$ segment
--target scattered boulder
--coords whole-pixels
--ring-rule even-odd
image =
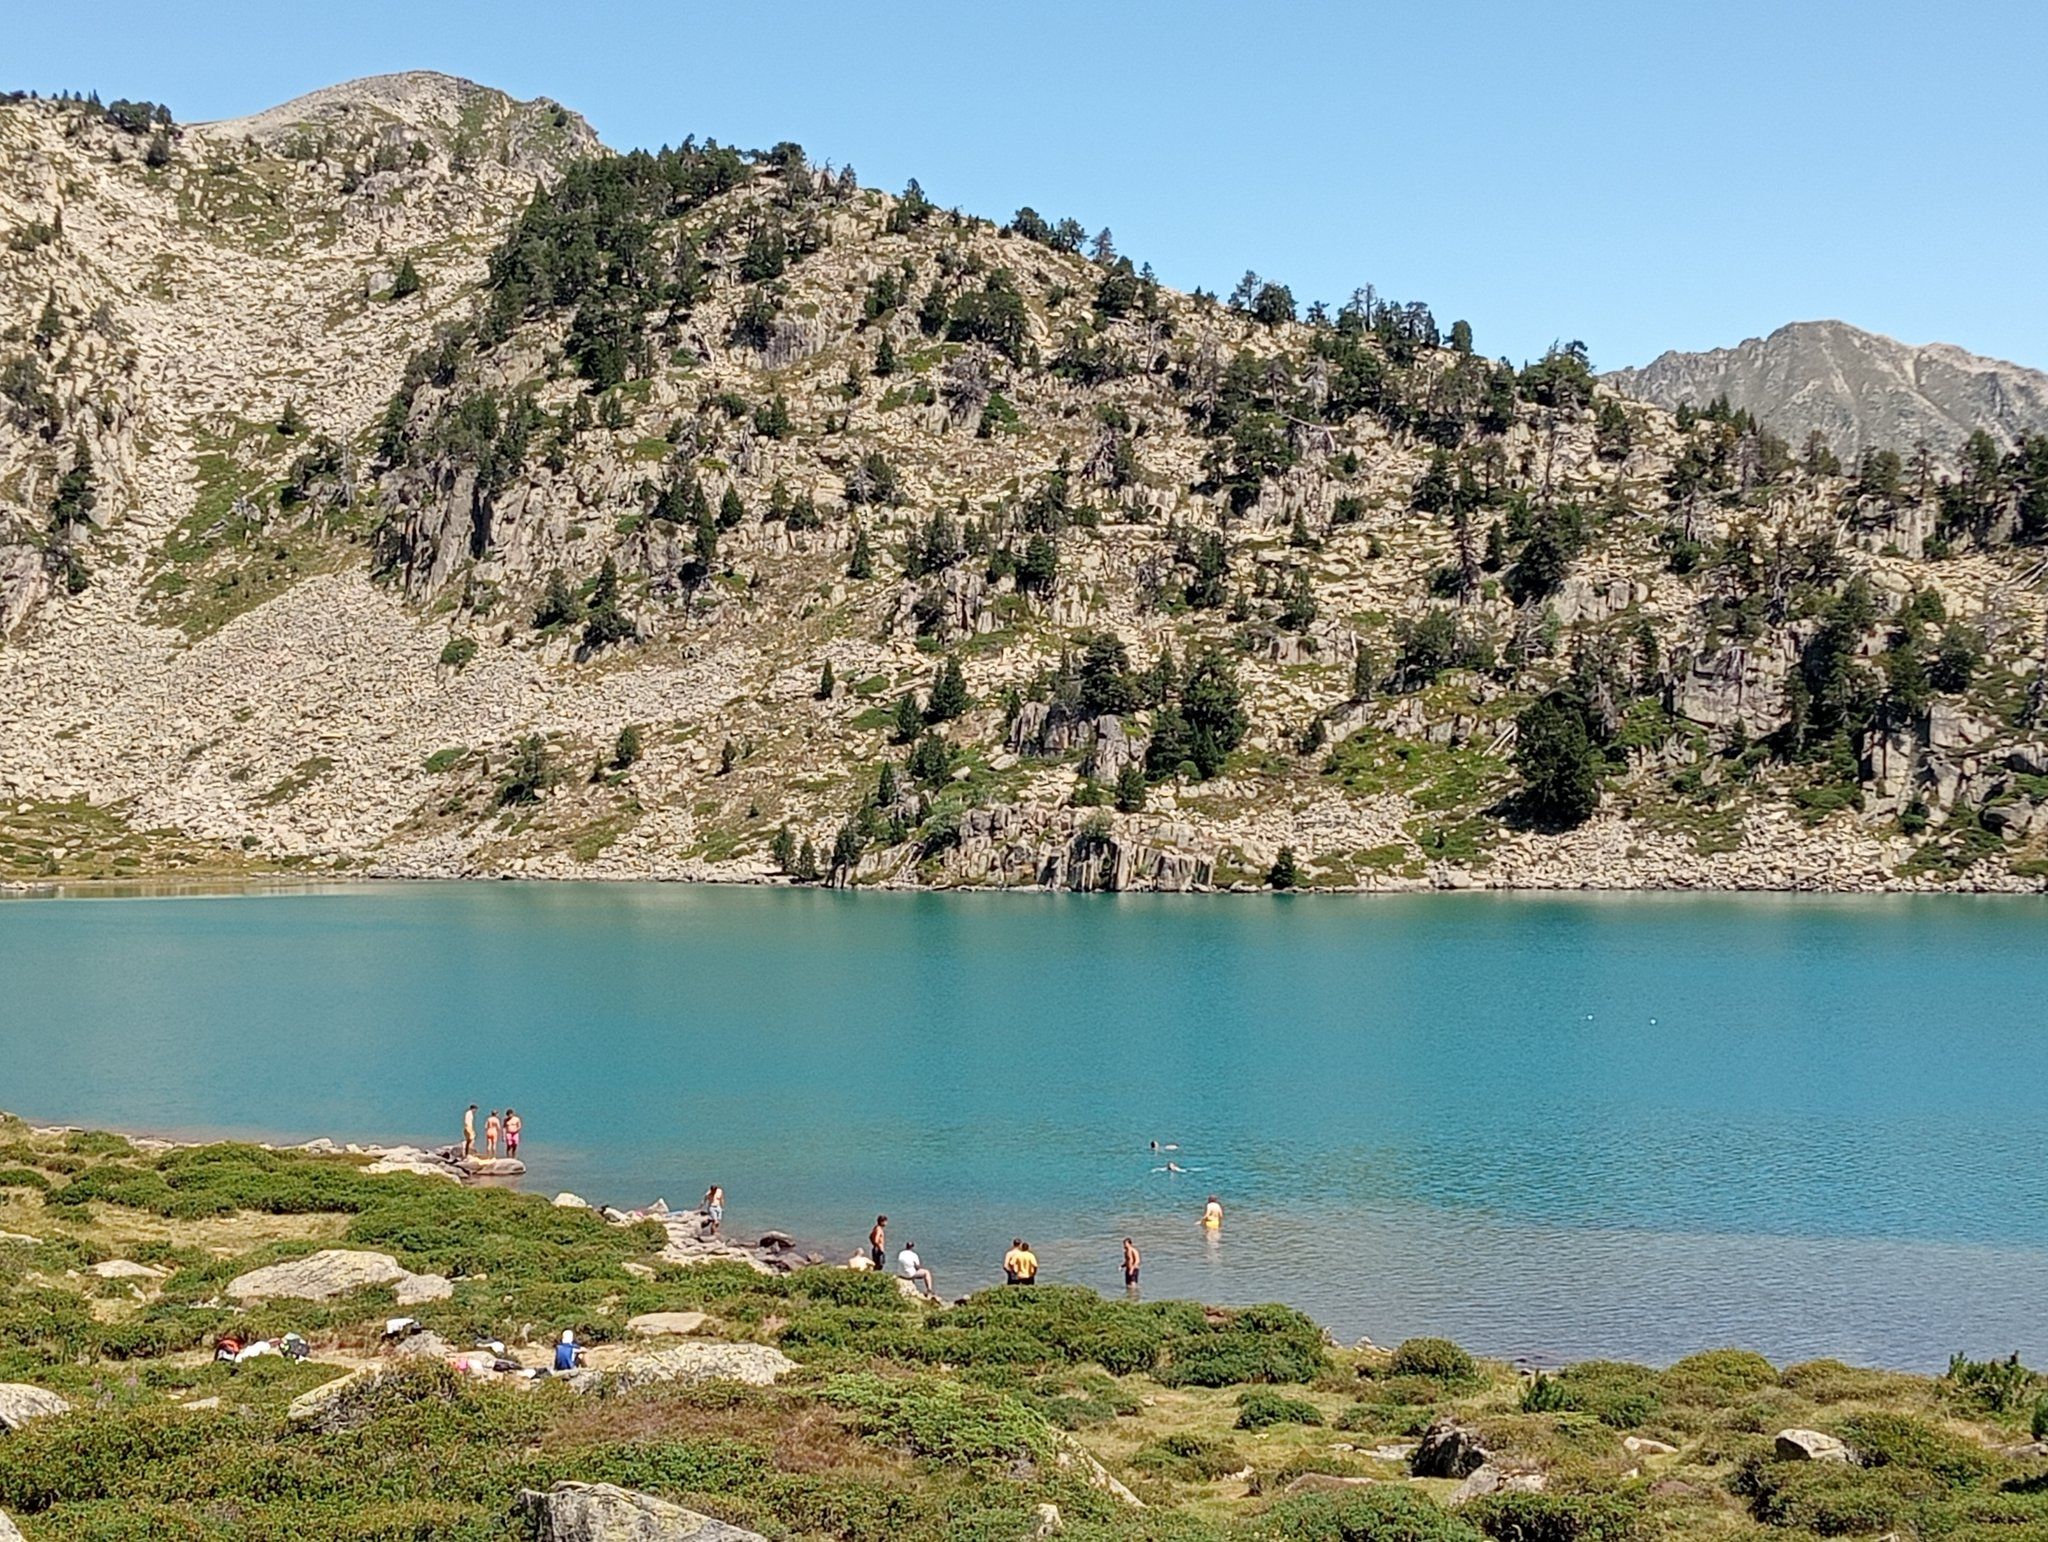
[[[617,1380],[626,1386],[673,1382],[688,1385],[717,1381],[733,1381],[756,1386],[767,1386],[797,1367],[795,1362],[771,1346],[742,1343],[699,1342],[674,1346],[631,1357],[617,1370]]]
[[[1087,1450],[1069,1437],[1056,1436],[1055,1467],[1068,1471],[1078,1470],[1089,1485],[1105,1492],[1131,1508],[1144,1508],[1143,1502]]]
[[[69,1413],[71,1404],[56,1394],[31,1385],[14,1383],[0,1383],[0,1431],[15,1431],[32,1420]]]
[[[1031,1535],[1035,1537],[1045,1537],[1057,1535],[1063,1531],[1063,1518],[1057,1504],[1042,1502],[1035,1506],[1033,1524]]]
[[[1651,1438],[1631,1435],[1624,1438],[1622,1444],[1629,1453],[1639,1455],[1674,1455],[1678,1448],[1672,1444]]]
[[[297,1259],[255,1270],[229,1281],[227,1295],[241,1301],[281,1297],[322,1301],[367,1286],[395,1284],[409,1276],[390,1254],[346,1249],[328,1249]]]
[[[4,1512],[0,1512],[0,1542],[26,1542],[16,1525]]]
[[[694,1311],[664,1311],[640,1314],[629,1319],[626,1326],[630,1333],[645,1337],[684,1336],[697,1332],[707,1320],[705,1313]]]
[[[460,1160],[457,1164],[463,1173],[471,1177],[522,1177],[526,1171],[523,1161],[516,1158],[496,1158],[471,1156]]]
[[[453,1283],[447,1277],[437,1274],[412,1274],[408,1273],[395,1283],[394,1293],[397,1303],[402,1306],[409,1306],[435,1300],[448,1299],[453,1293]]]
[[[1443,1419],[1432,1423],[1425,1431],[1410,1461],[1412,1474],[1419,1477],[1454,1478],[1462,1479],[1470,1476],[1490,1461],[1492,1454],[1484,1445],[1478,1432],[1453,1420]]]
[[[436,1333],[430,1330],[414,1333],[400,1340],[386,1351],[392,1358],[407,1359],[437,1359],[450,1357],[456,1353],[455,1346]]]
[[[1282,1497],[1307,1492],[1339,1494],[1381,1483],[1380,1479],[1364,1476],[1317,1473],[1304,1473],[1290,1480],[1280,1491]]]
[[[358,1369],[323,1383],[294,1398],[287,1410],[288,1422],[324,1432],[331,1428],[349,1390],[362,1381],[375,1378],[373,1372]]]
[[[1471,1472],[1448,1498],[1448,1504],[1456,1506],[1485,1495],[1516,1492],[1534,1493],[1544,1491],[1547,1485],[1546,1475],[1538,1471],[1508,1471],[1488,1462]]]
[[[555,1196],[551,1204],[558,1208],[569,1208],[586,1209],[590,1208],[586,1200],[572,1192],[564,1191]]]
[[[1843,1441],[1825,1433],[1808,1429],[1793,1428],[1779,1431],[1774,1440],[1775,1454],[1779,1460],[1825,1462],[1846,1464],[1854,1461],[1850,1449]]]
[[[155,1267],[124,1259],[111,1259],[90,1265],[90,1272],[102,1279],[114,1279],[157,1280],[165,1277],[166,1271]]]
[[[761,1534],[725,1523],[662,1499],[610,1485],[562,1481],[543,1492],[527,1490],[520,1493],[518,1507],[530,1521],[537,1542],[767,1542]]]

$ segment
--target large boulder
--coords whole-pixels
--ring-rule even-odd
[[[35,1419],[65,1414],[70,1411],[70,1403],[56,1394],[28,1384],[0,1383],[0,1430],[13,1431]]]
[[[1801,1428],[1791,1428],[1777,1432],[1774,1447],[1777,1458],[1786,1461],[1806,1461],[1845,1464],[1854,1461],[1850,1448],[1840,1439],[1822,1432]]]
[[[662,1499],[610,1485],[562,1481],[543,1492],[528,1490],[521,1493],[518,1506],[528,1519],[537,1542],[767,1542],[761,1534],[723,1522]]]
[[[16,1525],[4,1512],[0,1512],[0,1542],[26,1542]]]
[[[337,1427],[346,1405],[346,1394],[361,1382],[375,1379],[375,1373],[369,1370],[356,1370],[323,1383],[294,1398],[288,1407],[287,1416],[290,1423],[323,1432]]]
[[[1450,1478],[1462,1479],[1470,1476],[1488,1463],[1492,1454],[1484,1445],[1478,1432],[1453,1420],[1443,1419],[1433,1423],[1426,1429],[1410,1462],[1412,1474],[1419,1477]]]
[[[705,1342],[682,1344],[634,1356],[617,1369],[617,1379],[626,1386],[673,1382],[688,1385],[717,1381],[731,1381],[765,1387],[796,1368],[796,1363],[773,1347],[759,1344]]]
[[[326,1249],[301,1258],[261,1268],[236,1277],[227,1285],[227,1295],[241,1301],[275,1298],[323,1300],[368,1286],[393,1285],[409,1274],[387,1253],[342,1249]]]
[[[449,1298],[453,1293],[453,1283],[446,1277],[435,1273],[417,1274],[408,1273],[394,1283],[395,1301],[402,1306],[410,1306]]]
[[[706,1314],[695,1311],[666,1311],[640,1314],[629,1319],[626,1325],[629,1332],[642,1337],[686,1336],[697,1332],[706,1321]]]

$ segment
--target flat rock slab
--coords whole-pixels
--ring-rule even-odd
[[[23,1535],[15,1524],[4,1512],[0,1512],[0,1542],[25,1542]]]
[[[1774,1438],[1775,1454],[1779,1460],[1826,1462],[1845,1464],[1852,1462],[1850,1448],[1840,1439],[1822,1432],[1800,1428],[1780,1430]]]
[[[368,1286],[395,1284],[408,1275],[390,1254],[342,1249],[326,1249],[301,1258],[254,1270],[230,1281],[226,1294],[240,1301],[276,1297],[323,1300]]]
[[[665,1311],[641,1314],[630,1318],[626,1325],[630,1333],[647,1337],[670,1336],[685,1336],[697,1332],[708,1319],[705,1313],[694,1311]]]
[[[522,1491],[518,1505],[532,1523],[537,1542],[767,1542],[761,1534],[723,1522],[662,1499],[605,1484],[590,1484],[564,1481],[544,1492]]]
[[[164,1278],[166,1271],[134,1261],[123,1259],[112,1259],[93,1264],[89,1271],[101,1279],[144,1279],[155,1280]]]
[[[453,1295],[453,1282],[439,1274],[415,1274],[407,1273],[393,1285],[396,1302],[404,1307],[447,1298]]]
[[[302,1258],[258,1269],[235,1278],[227,1285],[227,1294],[240,1302],[276,1298],[324,1300],[366,1287],[392,1285],[400,1305],[411,1305],[452,1295],[453,1283],[438,1274],[415,1275],[401,1267],[391,1255],[379,1252],[329,1248]]]
[[[70,1411],[70,1403],[56,1394],[28,1384],[0,1383],[0,1430],[12,1431],[35,1419],[65,1414]]]
[[[764,1387],[796,1368],[797,1364],[772,1346],[705,1342],[680,1345],[630,1357],[617,1369],[617,1379],[627,1386],[673,1382],[688,1385],[717,1381],[732,1381]]]
[[[291,1423],[324,1429],[341,1406],[345,1394],[358,1383],[373,1377],[374,1372],[357,1369],[313,1388],[293,1399],[288,1408],[287,1417]]]
[[[472,1157],[460,1159],[456,1164],[464,1174],[474,1177],[522,1177],[526,1172],[525,1164],[517,1158]]]

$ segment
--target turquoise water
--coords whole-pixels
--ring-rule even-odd
[[[1149,1294],[1293,1301],[1347,1336],[1444,1332],[1488,1353],[1661,1359],[1727,1341],[1772,1353],[1933,1368],[1952,1350],[2048,1357],[2048,1041],[2039,901],[1962,898],[914,896],[640,885],[394,885],[239,897],[21,900],[0,905],[0,1105],[34,1117],[153,1131],[428,1141],[452,1138],[464,1103],[518,1106],[528,1123],[529,1187],[622,1203],[693,1203],[711,1180],[725,1184],[734,1231],[780,1226],[850,1254],[879,1209],[952,1291],[990,1280],[1012,1235],[1028,1237],[1052,1276],[1115,1289],[1119,1238],[1143,1245]],[[1222,1236],[1205,1243],[1194,1222],[1212,1190],[1229,1210]],[[1149,1140],[1176,1143],[1187,1175],[1160,1174]]]

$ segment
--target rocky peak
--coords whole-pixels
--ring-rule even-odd
[[[1911,345],[1834,320],[1789,323],[1764,338],[1706,352],[1667,351],[1646,366],[1613,371],[1604,378],[1623,394],[1670,409],[1685,405],[1704,407],[1720,396],[1753,413],[1796,445],[1817,429],[1839,455],[1852,459],[1865,448],[1893,448],[1905,454],[1924,441],[1937,459],[1948,460],[1973,431],[1984,429],[2002,449],[2010,449],[2022,434],[2048,431],[2048,374],[1977,355],[1950,344]]]

